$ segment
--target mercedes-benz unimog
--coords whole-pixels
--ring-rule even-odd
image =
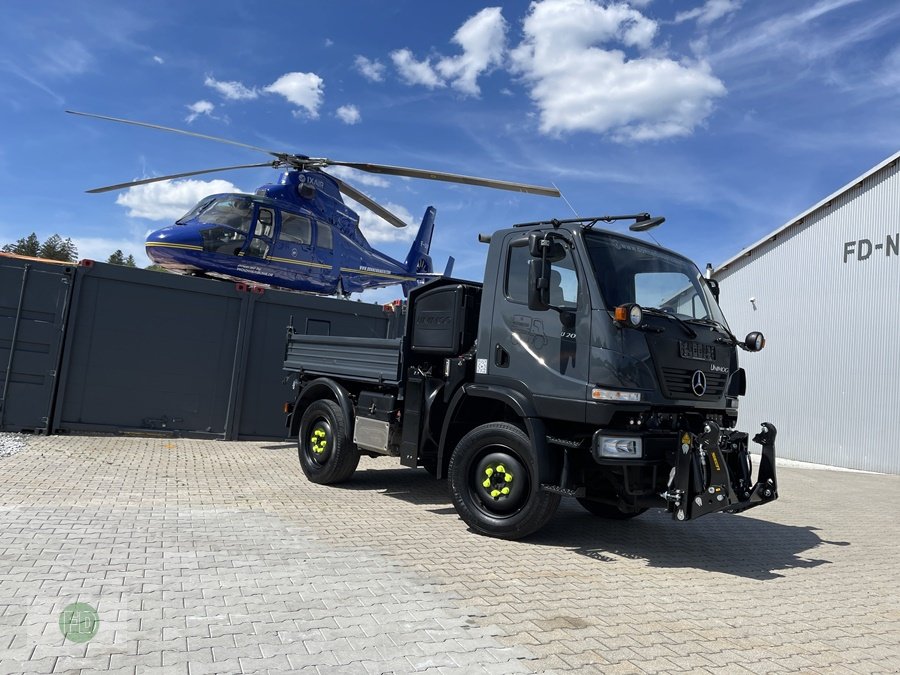
[[[422,466],[437,478],[447,478],[454,507],[474,532],[514,539],[533,533],[552,517],[562,497],[574,497],[590,514],[611,519],[629,519],[651,508],[667,509],[680,522],[718,511],[738,512],[777,499],[774,447],[776,429],[768,423],[754,439],[762,447],[757,480],[753,481],[747,434],[734,429],[747,378],[738,363],[738,348],[756,352],[764,347],[764,336],[753,331],[743,340],[736,339],[718,305],[718,286],[685,257],[642,240],[595,228],[596,223],[634,219],[631,229],[641,231],[664,220],[639,214],[528,223],[479,238],[489,244],[483,284],[443,277],[411,291],[398,337],[379,339],[304,334],[303,326],[289,329],[285,361],[296,395],[286,406],[291,434],[298,439],[300,466],[310,481],[327,484],[349,480],[362,455],[399,457],[403,466]]]

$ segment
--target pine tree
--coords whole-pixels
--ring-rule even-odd
[[[3,252],[26,256],[37,257],[41,249],[41,245],[39,240],[33,231],[31,234],[18,240],[13,244],[7,244],[2,247]]]
[[[125,261],[125,266],[135,268],[137,267],[136,262],[133,256],[134,255],[129,254]]]
[[[118,249],[109,256],[106,262],[110,264],[119,265],[125,265],[126,261],[123,252],[119,249]]]
[[[43,258],[68,262],[75,262],[77,259],[77,249],[70,238],[62,239],[59,235],[54,234],[41,245],[38,256]]]

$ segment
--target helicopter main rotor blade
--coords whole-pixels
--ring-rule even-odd
[[[539,186],[521,183],[427,170],[378,164],[346,162],[331,160],[322,160],[327,165],[344,166],[372,173],[391,175],[458,183],[554,197],[559,197],[560,193],[556,188]]]
[[[262,163],[224,167],[187,172],[143,179],[134,181],[87,190],[86,193],[100,193],[124,189],[135,186],[174,179],[209,173],[225,171],[237,169],[252,168],[273,167],[273,162]]]
[[[406,227],[407,223],[360,191],[332,175],[328,174],[329,177],[337,183],[340,191],[359,203],[363,205],[388,222],[396,227],[401,228]]]
[[[77,115],[122,123],[181,134],[233,145],[269,154],[278,157],[283,157],[286,153],[280,153],[263,148],[231,140],[199,133],[150,123],[142,122],[90,113],[70,110],[66,110],[67,113]]]

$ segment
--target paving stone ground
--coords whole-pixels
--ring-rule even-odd
[[[29,438],[26,449],[0,460],[0,673],[38,672],[197,673],[287,672],[344,673],[472,672],[725,673],[897,673],[900,664],[900,477],[781,468],[779,502],[739,515],[713,515],[685,524],[651,511],[630,522],[603,522],[567,500],[549,526],[524,542],[505,542],[470,533],[451,507],[446,485],[388,459],[363,460],[353,481],[341,487],[315,486],[302,477],[293,445],[282,443],[56,436]],[[67,642],[59,628],[59,613],[76,600],[96,608],[100,629],[87,643]]]

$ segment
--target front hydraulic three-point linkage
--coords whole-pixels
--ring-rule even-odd
[[[752,470],[746,433],[730,430],[723,431],[714,422],[706,421],[701,432],[697,434],[687,431],[681,434],[675,469],[664,497],[668,502],[668,509],[677,520],[684,521],[714,512],[725,511],[736,513],[777,499],[777,487],[774,443],[777,431],[773,424],[762,423],[763,430],[752,439],[763,446],[756,484],[752,483]]]

